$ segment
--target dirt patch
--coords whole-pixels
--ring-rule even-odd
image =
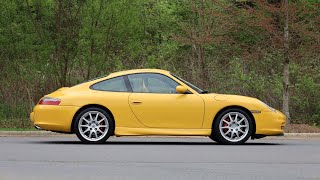
[[[320,133],[320,128],[313,126],[312,126],[305,124],[289,124],[291,125],[286,125],[285,128],[285,132],[288,133]]]

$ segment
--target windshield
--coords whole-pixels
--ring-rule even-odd
[[[170,74],[181,81],[185,84],[190,87],[194,90],[199,93],[207,93],[207,91],[205,91],[196,86],[185,80],[181,78],[174,74],[170,73]]]

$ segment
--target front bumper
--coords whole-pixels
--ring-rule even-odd
[[[255,114],[253,114],[256,124],[256,133],[254,134],[261,135],[270,136],[274,136],[283,135],[284,133],[284,127],[286,123],[286,116],[279,111],[272,112],[274,111],[269,111],[267,112],[263,112]]]
[[[73,118],[75,114],[78,110],[81,107],[73,106],[66,106],[44,105],[37,105],[31,113],[30,118],[34,125],[42,129],[46,130],[64,132],[71,132],[71,126]]]

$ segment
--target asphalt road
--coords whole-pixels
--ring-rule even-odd
[[[106,144],[98,145],[83,145],[72,135],[71,137],[0,137],[0,179],[60,179],[87,179],[102,179],[106,180],[117,179],[135,179],[139,180],[164,179],[193,179],[197,180],[204,179],[269,179],[291,180],[296,179],[320,179],[320,140],[315,139],[307,140],[262,140],[249,141],[246,145],[236,146],[227,146],[219,145],[206,138],[148,138],[144,137],[136,138],[112,138]]]

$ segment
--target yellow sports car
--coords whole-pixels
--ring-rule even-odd
[[[258,99],[244,96],[209,93],[201,89],[181,78],[165,70],[151,69],[138,69],[113,73],[107,76],[86,82],[69,88],[65,87],[43,97],[35,107],[30,116],[32,121],[37,128],[56,132],[75,133],[80,140],[85,143],[104,143],[111,135],[120,136],[158,135],[171,136],[207,136],[220,144],[242,144],[250,138],[259,138],[271,135],[282,135],[286,117],[280,112],[270,107]]]

